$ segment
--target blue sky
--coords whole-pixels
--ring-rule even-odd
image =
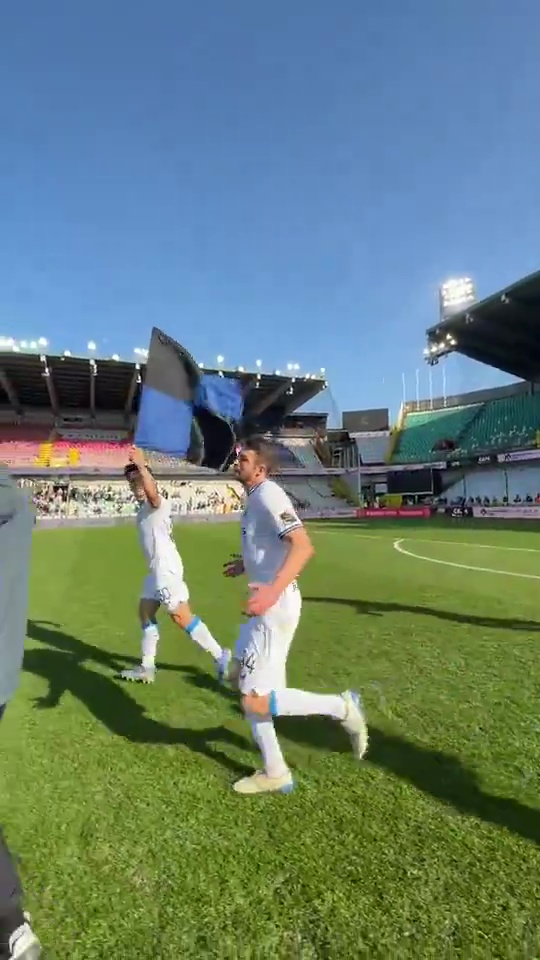
[[[540,266],[540,5],[537,0],[408,0],[380,0],[376,5],[354,0],[192,0],[28,1],[3,5],[0,15],[0,335],[49,338],[53,350],[83,353],[88,339],[97,340],[101,353],[132,357],[132,347],[147,345],[153,323],[185,342],[198,359],[211,364],[222,353],[228,365],[252,367],[258,357],[269,370],[297,361],[306,372],[325,367],[339,408],[389,406],[394,413],[402,395],[402,371],[413,396],[416,368],[421,367],[421,393],[427,394],[427,374],[421,359],[425,328],[436,320],[436,286],[449,275],[470,273],[483,297]],[[492,384],[506,378],[457,358],[446,367],[449,392]],[[442,374],[435,370],[435,393]]]

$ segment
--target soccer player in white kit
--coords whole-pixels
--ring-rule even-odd
[[[146,465],[143,452],[135,447],[131,449],[130,460],[124,471],[134,496],[139,503],[137,524],[141,546],[149,567],[149,572],[144,582],[139,605],[139,613],[142,629],[142,663],[135,668],[123,671],[120,675],[125,680],[149,683],[155,680],[155,660],[159,638],[157,614],[160,605],[166,609],[174,623],[186,632],[193,641],[213,658],[220,682],[226,678],[231,655],[230,651],[221,647],[215,639],[204,622],[192,613],[189,603],[189,591],[184,579],[184,570],[182,561],[172,536],[172,524],[169,500],[161,495],[151,472]]]
[[[324,695],[288,688],[286,678],[287,657],[301,615],[301,596],[296,579],[314,554],[311,541],[288,496],[283,489],[268,477],[273,465],[273,454],[270,446],[257,439],[247,443],[240,452],[236,471],[247,492],[246,505],[242,520],[242,558],[233,558],[225,565],[224,574],[232,578],[247,573],[251,593],[245,610],[251,618],[242,627],[229,674],[231,680],[240,690],[244,714],[251,724],[253,735],[262,755],[264,770],[240,780],[233,787],[241,795],[292,791],[294,783],[278,742],[273,720],[274,716],[296,716],[323,715],[340,722],[350,737],[354,754],[359,760],[365,755],[368,742],[368,731],[359,695],[350,690],[340,695]]]

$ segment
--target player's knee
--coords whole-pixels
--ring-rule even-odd
[[[143,601],[140,602],[139,609],[139,615],[141,623],[143,627],[147,624],[157,625],[157,609],[155,603]]]
[[[195,621],[200,622],[193,614],[188,604],[182,602],[175,610],[170,612],[170,615],[172,619],[181,629],[189,631],[189,629],[196,625]]]
[[[251,693],[242,695],[241,704],[244,714],[257,717],[268,716],[270,713],[270,699],[269,695],[260,695],[253,691]]]

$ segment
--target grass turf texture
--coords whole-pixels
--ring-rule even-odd
[[[205,657],[163,618],[158,679],[153,687],[122,686],[113,673],[139,659],[139,630],[134,612],[144,571],[133,528],[39,531],[35,535],[28,648],[21,687],[1,726],[2,819],[10,843],[19,854],[30,907],[50,960],[219,958],[309,960],[316,958],[532,958],[540,953],[539,666],[539,580],[508,576],[512,571],[540,577],[540,544],[534,527],[519,531],[462,521],[448,524],[378,521],[370,525],[326,523],[312,527],[318,555],[303,579],[304,615],[290,660],[290,684],[323,692],[358,686],[364,694],[372,727],[368,760],[355,764],[339,726],[320,719],[278,721],[281,739],[299,784],[291,797],[242,798],[231,792],[231,781],[259,762],[233,697],[218,690]],[[177,527],[194,607],[224,644],[232,645],[245,585],[222,580],[221,563],[237,545],[238,527],[234,524]],[[405,549],[439,560],[502,570],[504,575],[476,572],[403,556],[392,545],[403,536]]]

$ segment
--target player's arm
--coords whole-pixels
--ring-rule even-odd
[[[130,452],[130,460],[137,467],[143,486],[145,494],[152,507],[156,509],[160,506],[162,499],[155,480],[148,468],[145,461],[143,451],[133,446]]]
[[[296,580],[314,554],[315,550],[310,538],[302,522],[298,516],[288,496],[283,490],[274,488],[265,505],[270,523],[277,536],[285,542],[289,548],[285,560],[277,574],[272,585],[277,595],[281,594],[292,582]]]
[[[281,538],[290,546],[285,561],[274,579],[273,586],[277,594],[281,594],[291,583],[297,579],[315,552],[312,542],[304,526],[300,526],[286,534]]]
[[[146,464],[143,464],[139,469],[145,493],[149,502],[153,508],[158,508],[163,500],[158,490],[156,482],[154,478],[147,468]]]

